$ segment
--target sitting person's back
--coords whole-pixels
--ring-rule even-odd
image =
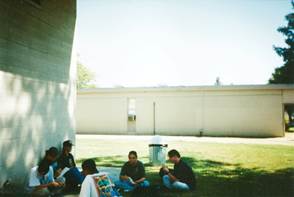
[[[109,178],[106,173],[99,173],[96,167],[95,161],[90,159],[85,161],[84,161],[82,165],[84,175],[86,175],[86,176],[82,184],[80,195],[80,197],[114,197],[119,196],[117,192],[114,189],[114,185]]]

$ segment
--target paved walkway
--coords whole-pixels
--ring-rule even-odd
[[[251,138],[229,137],[205,137],[183,136],[162,136],[167,143],[171,141],[196,142],[220,143],[241,144],[264,144],[283,145],[287,145],[294,146],[294,133],[286,133],[284,137],[266,138]],[[100,140],[98,139],[107,140],[113,140],[134,141],[134,140],[141,141],[145,141],[149,142],[153,136],[133,135],[78,135],[80,134],[76,135],[77,139],[95,139]]]

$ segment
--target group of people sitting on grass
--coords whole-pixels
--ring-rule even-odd
[[[45,157],[41,161],[38,166],[32,168],[31,170],[29,182],[29,188],[33,196],[57,196],[65,192],[78,192],[80,189],[80,197],[96,197],[121,196],[121,193],[130,192],[141,189],[144,190],[150,188],[150,183],[146,178],[145,169],[143,163],[138,160],[138,154],[134,151],[130,151],[128,155],[128,161],[123,166],[121,170],[119,180],[114,182],[109,177],[107,173],[102,172],[98,172],[94,159],[88,159],[82,162],[82,172],[76,166],[74,158],[71,152],[73,144],[69,141],[65,141],[60,156],[57,148],[53,147],[46,151]],[[190,190],[194,190],[196,186],[196,179],[191,167],[181,159],[180,153],[176,150],[172,150],[168,152],[169,159],[174,165],[174,169],[170,169],[165,166],[161,167],[159,174],[162,178],[162,182],[166,189],[187,191]]]
[[[80,172],[77,167],[73,155],[71,154],[73,143],[69,140],[63,142],[63,146],[61,155],[56,147],[51,147],[50,149],[46,150],[44,158],[39,162],[39,165],[32,168],[30,173],[29,182],[29,189],[33,196],[47,196],[51,195],[58,194],[65,190],[70,191],[77,190],[79,185],[82,184],[85,177],[84,173]]]

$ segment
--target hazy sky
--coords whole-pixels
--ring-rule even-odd
[[[275,30],[285,23],[284,16],[291,11],[290,0],[148,0],[78,0],[77,25],[75,42],[77,50],[80,56],[80,61],[96,73],[98,86],[105,87],[120,85],[124,86],[191,85],[213,85],[217,76],[223,84],[265,84],[276,66],[282,65],[282,59],[276,55],[273,49],[273,45],[284,46],[284,37]]]

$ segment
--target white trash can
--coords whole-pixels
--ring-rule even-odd
[[[161,165],[165,164],[166,160],[167,149],[168,145],[163,139],[161,136],[155,135],[157,136],[152,137],[149,146],[149,156],[150,162],[154,165]]]

